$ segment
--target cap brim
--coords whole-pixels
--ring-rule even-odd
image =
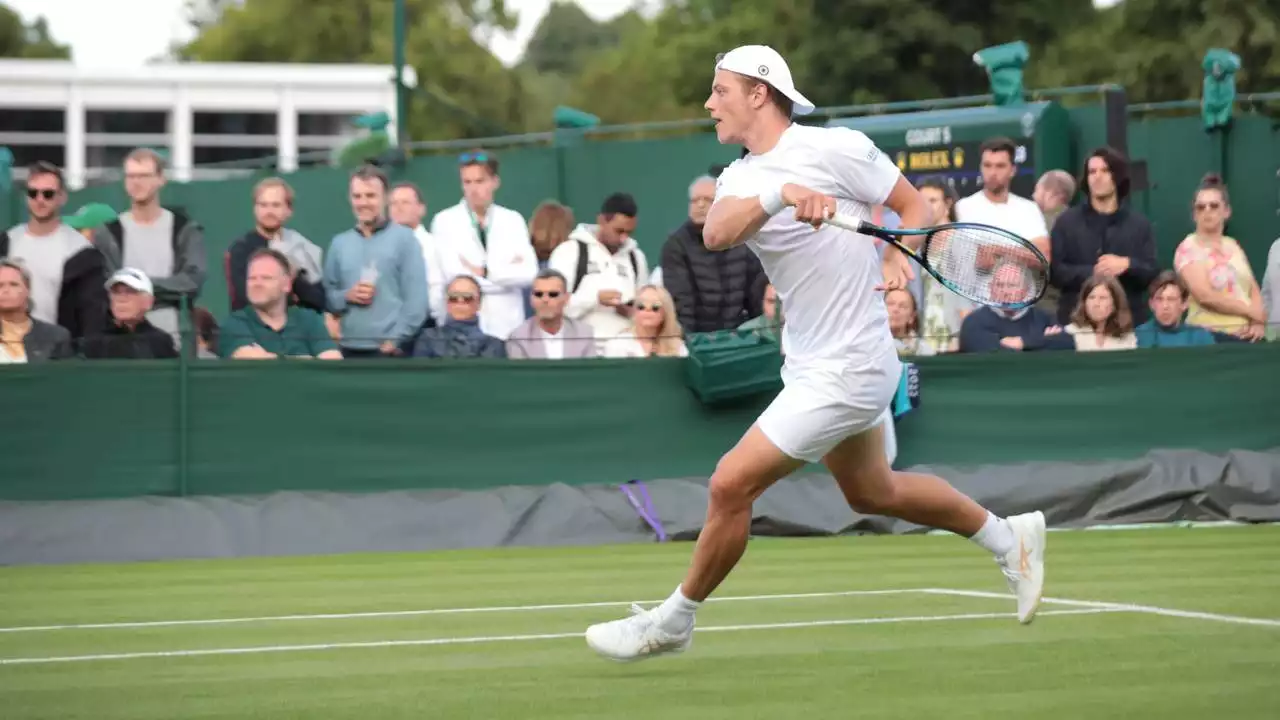
[[[794,89],[787,91],[780,88],[775,88],[793,102],[793,112],[797,115],[807,115],[811,113],[816,109],[814,104],[810,101],[802,94]]]

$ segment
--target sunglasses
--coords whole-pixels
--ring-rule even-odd
[[[553,299],[557,298],[561,295],[561,291],[533,291],[532,293],[533,297],[538,298],[548,297]]]
[[[56,196],[58,191],[53,189],[47,189],[27,188],[26,193],[28,198],[35,199],[38,197],[42,197],[46,200],[51,200]]]
[[[461,304],[474,302],[476,297],[474,294],[467,294],[449,294],[447,299],[449,303]]]
[[[1217,210],[1223,206],[1218,202],[1209,202],[1207,203],[1196,203],[1194,207],[1196,211],[1204,211],[1208,209]]]
[[[461,154],[458,159],[459,165],[480,164],[487,164],[491,158],[486,152],[476,152],[474,151]]]
[[[646,305],[642,303],[637,303],[634,308],[639,311],[650,311],[657,312],[662,310],[662,304],[656,303],[650,305]]]

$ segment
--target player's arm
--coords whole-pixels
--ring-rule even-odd
[[[703,231],[704,246],[711,251],[726,251],[753,236],[772,216],[766,209],[760,196],[740,197],[731,196],[718,198],[710,209]]]

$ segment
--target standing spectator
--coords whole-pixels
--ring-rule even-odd
[[[529,222],[529,231],[539,272],[548,268],[551,254],[555,248],[566,241],[575,224],[572,209],[553,201],[543,201],[535,210]],[[526,317],[532,317],[535,313],[531,296],[526,296],[525,309]]]
[[[1037,182],[1033,194],[1033,200],[1040,209],[1045,220],[1047,226],[1051,232],[1059,216],[1068,208],[1077,190],[1077,182],[1064,170],[1056,169],[1045,172]]]
[[[1069,349],[1075,347],[1072,337],[1062,332],[1062,328],[1053,324],[1052,318],[1045,312],[1035,307],[1011,311],[982,306],[964,318],[960,334],[958,352],[965,353],[1003,351],[1029,351],[1047,349]],[[999,302],[1009,302],[1025,297],[1028,279],[1024,268],[1015,263],[1001,263],[992,274],[991,289],[993,299]]]
[[[0,257],[0,364],[21,364],[69,358],[73,355],[71,335],[64,327],[42,321],[30,315],[30,305],[31,275],[24,265],[12,259]]]
[[[462,155],[459,160],[463,199],[456,205],[437,212],[431,223],[431,233],[441,244],[445,264],[444,277],[450,280],[457,275],[471,275],[480,284],[484,303],[480,310],[480,323],[486,334],[505,340],[513,328],[525,321],[525,294],[539,269],[525,220],[519,213],[494,203],[494,196],[500,185],[499,162],[492,154],[482,151],[472,151]]]
[[[953,352],[958,349],[960,330],[964,319],[975,307],[973,303],[947,288],[929,273],[917,271],[922,287],[919,317],[921,343],[929,348],[931,354]],[[958,198],[954,187],[943,178],[934,176],[923,179],[920,183],[919,190],[931,210],[930,225],[941,225],[956,221],[955,207]]]
[[[90,359],[170,359],[179,357],[172,335],[154,325],[147,317],[155,303],[153,282],[141,271],[134,268],[122,268],[114,273],[106,284],[110,297],[112,322],[102,334],[86,338],[84,342],[84,356]]]
[[[1214,336],[1204,328],[1188,325],[1182,321],[1187,310],[1190,292],[1174,271],[1163,271],[1153,282],[1149,293],[1152,318],[1135,329],[1139,348],[1202,346],[1215,344]]]
[[[277,250],[289,260],[292,290],[288,300],[304,307],[323,313],[326,309],[325,291],[322,281],[322,250],[300,233],[286,226],[293,213],[294,192],[291,186],[281,178],[272,177],[260,181],[253,190],[255,229],[232,243],[225,256],[224,264],[231,309],[236,312],[248,305],[245,286],[250,258],[259,250],[266,248]]]
[[[544,268],[535,279],[531,293],[535,315],[513,331],[506,343],[507,356],[514,359],[542,359],[591,358],[599,354],[591,328],[586,323],[565,317],[564,310],[568,302],[567,281],[558,271]]]
[[[248,262],[247,291],[248,306],[229,315],[220,333],[219,353],[223,358],[244,359],[314,358],[328,360],[342,359],[337,345],[329,336],[320,313],[308,308],[291,306],[289,300],[292,290],[292,263],[281,251],[261,247]]]
[[[992,138],[981,145],[981,171],[983,186],[980,191],[962,199],[956,205],[956,214],[959,221],[987,224],[1017,235],[1031,242],[1048,258],[1052,261],[1048,231],[1043,214],[1035,202],[1011,193],[1011,184],[1017,172],[1016,157],[1017,147],[1009,138]]]
[[[324,276],[329,310],[340,317],[340,346],[344,357],[391,357],[405,354],[405,347],[417,334],[428,316],[428,288],[421,248],[411,229],[387,221],[385,212],[388,183],[385,173],[367,164],[353,172],[349,184],[350,201],[357,223],[355,227],[334,237],[325,257]]]
[[[131,202],[131,209],[95,232],[94,245],[103,253],[108,270],[113,272],[123,267],[135,268],[145,274],[155,288],[154,306],[147,316],[150,323],[177,339],[179,331],[178,309],[184,298],[192,304],[199,294],[206,276],[206,260],[203,231],[199,224],[180,213],[163,208],[160,203],[160,194],[165,183],[164,160],[153,150],[141,148],[131,152],[124,161],[125,188]]]
[[[447,283],[444,261],[440,243],[422,224],[427,212],[425,200],[419,188],[411,182],[400,182],[391,189],[389,208],[392,222],[412,229],[420,247],[424,259],[428,290],[429,316],[423,327],[431,327],[443,322],[445,316],[445,288]]]
[[[708,175],[695,179],[689,189],[690,204],[687,220],[669,236],[661,251],[662,284],[672,295],[681,326],[688,332],[705,333],[738,327],[746,320],[763,314],[760,299],[767,280],[757,256],[744,244],[719,252],[710,251],[704,245],[702,231],[716,191],[716,181]]]
[[[29,273],[29,292],[32,304],[31,316],[44,323],[57,324],[67,329],[75,342],[105,329],[108,315],[106,294],[103,288],[105,276],[103,256],[82,235],[62,221],[60,212],[67,198],[62,171],[50,163],[38,162],[29,167],[26,191],[29,220],[0,234],[0,257],[8,257],[22,263]]]
[[[565,315],[590,324],[598,341],[603,342],[631,328],[632,304],[640,287],[646,283],[649,274],[647,260],[631,236],[636,227],[638,211],[634,198],[624,193],[616,193],[606,198],[598,214],[596,225],[580,224],[570,235],[570,241],[562,244],[552,252],[549,265],[570,280],[571,298]]]
[[[414,357],[435,358],[506,358],[506,349],[502,340],[484,333],[480,325],[478,314],[482,305],[482,289],[477,279],[463,275],[452,279],[447,288],[448,317],[442,325],[424,330],[416,342],[412,353]]]
[[[1081,183],[1087,197],[1085,201],[1065,211],[1054,226],[1051,236],[1052,249],[1051,285],[1061,290],[1056,313],[1059,323],[1068,322],[1078,303],[1082,287],[1094,274],[1116,278],[1122,287],[1136,322],[1140,323],[1147,319],[1143,294],[1159,271],[1153,227],[1146,217],[1127,205],[1130,189],[1129,165],[1126,159],[1115,150],[1104,147],[1093,151],[1086,161]]]
[[[1224,234],[1226,222],[1232,214],[1227,187],[1215,173],[1205,177],[1196,193],[1192,209],[1197,229],[1182,241],[1175,252],[1175,268],[1192,293],[1186,322],[1208,329],[1221,339],[1258,340],[1264,336],[1267,317],[1260,291],[1245,253],[1236,241]]]
[[[1280,239],[1276,239],[1270,248],[1261,288],[1264,310],[1268,318],[1268,323],[1266,337],[1269,341],[1280,337]]]
[[[1071,321],[1063,330],[1074,337],[1076,350],[1083,351],[1129,350],[1137,348],[1137,340],[1133,330],[1132,316],[1123,290],[1114,276],[1096,275],[1086,281],[1079,292],[1080,299],[1071,316]]]
[[[667,290],[646,284],[637,293],[632,327],[611,339],[605,347],[605,358],[687,357],[688,351],[683,339],[683,333],[674,308],[674,303]]]

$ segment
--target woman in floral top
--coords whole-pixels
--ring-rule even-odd
[[[1256,341],[1264,336],[1267,319],[1259,289],[1246,256],[1236,240],[1224,235],[1225,224],[1232,214],[1227,189],[1219,176],[1212,174],[1205,176],[1196,194],[1192,209],[1197,230],[1185,238],[1176,249],[1174,267],[1192,292],[1186,322],[1219,333],[1234,335],[1248,341]]]

